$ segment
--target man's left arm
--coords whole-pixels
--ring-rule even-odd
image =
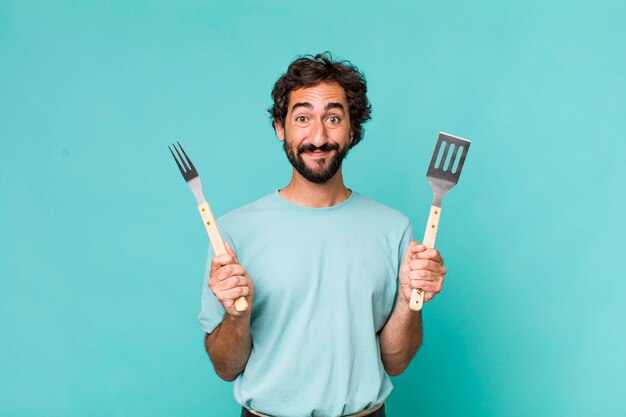
[[[430,301],[435,295],[441,291],[445,275],[447,271],[443,265],[443,259],[437,250],[433,248],[429,249],[417,242],[411,242],[402,260],[399,273],[399,291],[397,303],[391,316],[380,334],[381,358],[386,371],[390,376],[397,376],[405,370],[421,345],[423,336],[421,311],[417,312],[410,310],[409,303],[413,287],[425,290],[424,303]]]

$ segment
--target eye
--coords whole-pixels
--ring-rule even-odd
[[[335,115],[331,115],[333,116],[329,116],[328,121],[333,124],[337,124],[341,121],[339,117]]]
[[[307,116],[301,115],[300,115],[295,118],[295,119],[297,122],[304,123],[308,120]]]

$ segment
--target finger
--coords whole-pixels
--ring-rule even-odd
[[[440,274],[445,274],[447,271],[445,267],[441,264],[431,260],[425,259],[417,259],[419,260],[414,260],[409,264],[409,268],[411,271],[420,270],[425,270]]]
[[[406,263],[410,262],[411,259],[414,259],[414,256],[418,253],[423,251],[426,250],[426,246],[416,241],[411,241],[403,257],[403,259],[402,263]]]
[[[240,285],[244,285],[247,281],[248,277],[246,275],[245,271],[239,271],[235,274],[226,274],[224,275],[220,274],[220,271],[216,271],[218,272],[209,280],[209,287],[213,288],[226,289]],[[243,277],[244,281],[243,281],[238,277]],[[227,268],[231,265],[228,265],[223,268]]]
[[[209,288],[211,288],[213,291],[230,288],[236,285],[242,285],[246,283],[248,278],[243,268],[239,265],[228,265],[223,267],[211,276],[207,283]],[[232,284],[237,278],[241,284]],[[238,278],[243,276],[243,280]]]
[[[441,291],[442,287],[441,283],[437,281],[415,280],[411,280],[409,284],[409,288],[415,288],[420,289],[427,292],[437,293]]]
[[[218,270],[222,267],[229,264],[236,263],[234,258],[231,255],[225,254],[223,255],[214,256],[211,262],[210,273],[211,276]]]
[[[414,271],[410,271],[408,275],[410,281],[411,280],[416,280],[435,281],[439,279],[440,275],[426,270],[418,270]]]
[[[247,282],[247,277],[239,275],[241,276],[230,276],[223,280],[216,280],[213,284],[213,291],[223,291],[231,289],[239,286],[243,286],[247,285],[248,281]]]
[[[431,292],[425,292],[424,295],[424,303],[425,303],[433,299],[436,294]]]
[[[221,302],[228,301],[233,301],[243,296],[247,296],[251,293],[249,287],[245,286],[239,286],[228,290],[221,291],[217,297]]]
[[[434,248],[429,248],[427,249],[419,252],[415,255],[414,259],[429,259],[436,262],[443,264],[443,259],[440,254],[438,250]]]
[[[245,275],[245,269],[241,265],[237,264],[230,264],[222,267],[215,272],[211,277],[217,280],[217,281],[221,281],[230,277],[234,275]]]
[[[408,287],[411,288],[416,288],[421,289],[427,291],[440,291],[442,287],[442,282],[438,280],[428,280],[421,279],[417,280],[409,280]]]

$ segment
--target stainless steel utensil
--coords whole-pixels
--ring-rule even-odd
[[[172,154],[179,169],[185,180],[195,197],[197,202],[199,211],[216,256],[228,253],[218,229],[213,215],[208,202],[204,199],[200,178],[196,169],[178,141],[177,143],[184,156],[184,159],[175,144],[171,144],[176,152],[178,158],[168,145],[168,148]],[[237,311],[247,311],[248,305],[246,298],[242,296],[235,301],[235,307]]]
[[[433,197],[431,209],[422,243],[428,248],[434,247],[441,210],[443,196],[453,187],[457,184],[470,146],[471,142],[468,140],[444,133],[440,132],[431,160],[427,173],[427,178],[433,191]],[[413,289],[411,299],[409,305],[412,310],[418,311],[423,307],[424,291],[420,289]],[[448,158],[451,148],[453,149],[452,155]],[[441,154],[441,158],[437,157]],[[443,152],[441,152],[443,146]]]

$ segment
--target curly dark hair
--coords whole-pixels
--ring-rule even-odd
[[[272,125],[275,130],[275,121],[279,121],[284,126],[287,113],[289,96],[290,92],[302,88],[312,87],[322,82],[336,82],[342,86],[345,92],[353,135],[353,140],[349,148],[351,148],[361,141],[363,134],[363,124],[371,119],[371,106],[366,95],[367,91],[366,81],[363,73],[348,61],[333,61],[331,53],[327,51],[320,54],[303,56],[293,61],[289,66],[286,73],[281,76],[275,84],[272,92],[273,106],[268,109],[272,119]]]

